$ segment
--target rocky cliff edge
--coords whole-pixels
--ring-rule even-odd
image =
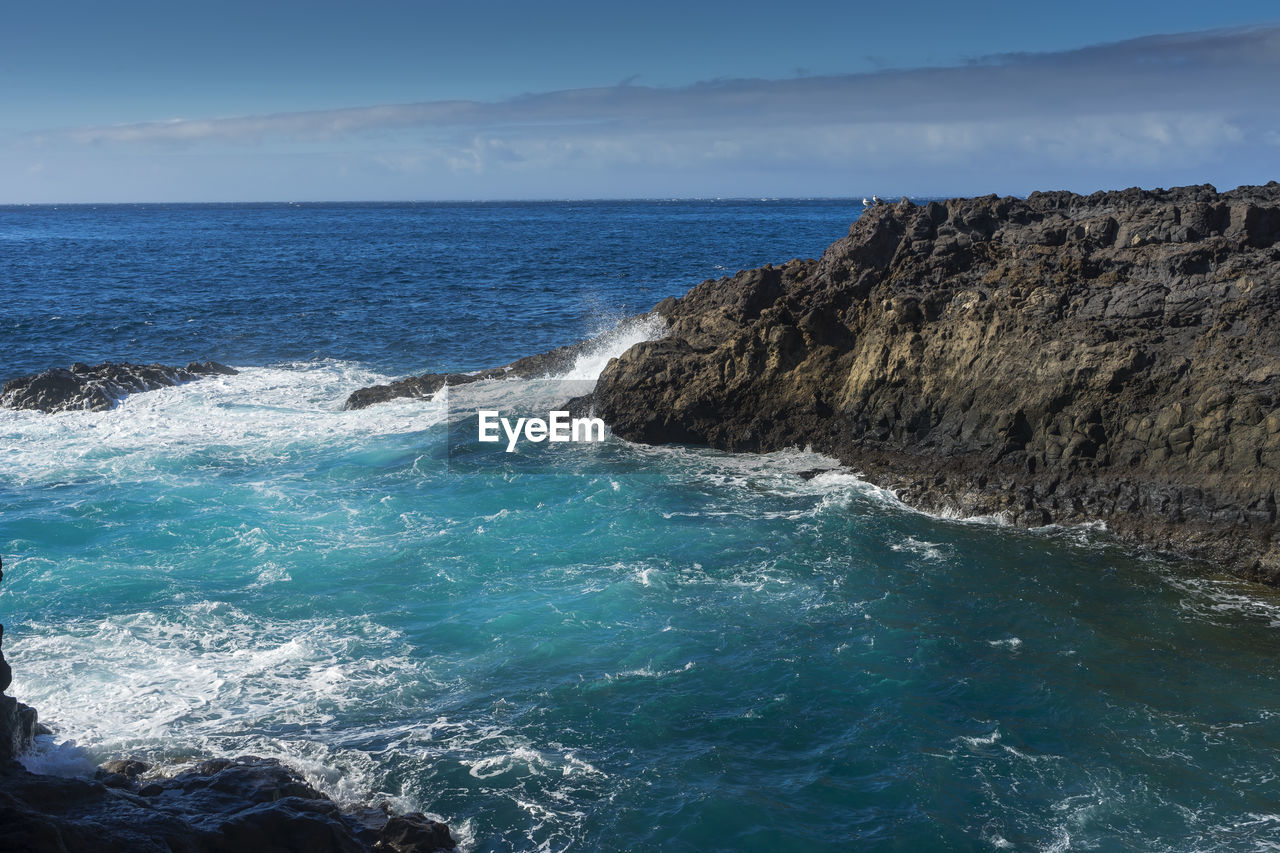
[[[741,452],[808,446],[835,457],[920,509],[998,514],[1019,525],[1101,521],[1124,539],[1213,561],[1251,579],[1280,583],[1280,542],[1276,541],[1276,496],[1280,468],[1280,183],[1219,193],[1211,186],[1098,193],[1038,192],[1025,199],[989,197],[873,206],[818,260],[798,260],[704,283],[655,307],[671,329],[665,338],[636,345],[604,369],[593,397],[597,411],[622,438],[649,443],[695,443]]]

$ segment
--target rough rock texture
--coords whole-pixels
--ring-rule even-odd
[[[19,702],[12,697],[0,693],[0,763],[10,761],[31,748],[35,735],[41,731],[36,710]],[[8,670],[7,663],[3,669]]]
[[[907,201],[870,208],[819,260],[795,261],[705,283],[656,307],[671,327],[669,337],[635,346],[605,368],[594,393],[595,410],[624,438],[649,443],[684,442],[752,452],[808,446],[837,458],[920,508],[1003,514],[1018,525],[1100,520],[1129,540],[1212,560],[1247,577],[1280,584],[1280,540],[1276,539],[1276,501],[1280,470],[1280,183],[1219,193],[1209,186],[1093,194],[1037,193],[1024,200],[992,196],[916,206]]]
[[[0,651],[0,853],[220,853],[362,853],[366,851],[422,853],[456,848],[447,826],[421,814],[395,815],[385,808],[343,809],[276,760],[248,757],[209,760],[173,776],[149,776],[150,764],[125,758],[102,765],[94,780],[51,776],[29,772],[15,758],[30,749],[35,735],[50,733],[36,723],[36,711],[3,694],[11,682],[11,670]]]
[[[294,853],[359,853],[372,850],[411,853],[454,849],[455,843],[445,825],[418,814],[393,815],[383,809],[343,810],[291,770],[272,759],[245,757],[208,761],[170,778],[138,778],[147,767],[140,762],[113,762],[101,769],[95,781],[32,774],[13,761],[0,769],[0,851],[134,852],[241,853],[245,851],[290,851]],[[127,774],[109,768],[129,763]]]
[[[455,386],[488,379],[528,379],[551,375],[567,370],[592,341],[584,341],[544,353],[523,358],[502,367],[488,369],[472,373],[429,373],[411,377],[390,384],[365,387],[350,394],[343,408],[349,410],[362,409],[375,404],[399,398],[429,398],[447,385]]]
[[[2,647],[4,626],[0,624],[0,765],[12,762],[17,756],[31,748],[35,735],[41,730],[35,709],[18,702],[12,697],[4,695],[12,682],[12,670],[10,664],[5,660]],[[3,565],[0,559],[0,580],[3,580]]]
[[[130,394],[172,386],[217,374],[234,376],[238,371],[216,362],[190,362],[185,368],[155,364],[145,365],[109,362],[93,366],[77,363],[67,368],[55,368],[33,375],[10,380],[0,390],[0,405],[17,409],[32,409],[50,413],[71,410],[103,411],[113,407]]]

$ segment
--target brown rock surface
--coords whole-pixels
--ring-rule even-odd
[[[655,307],[671,327],[668,337],[635,346],[605,368],[593,396],[597,412],[624,438],[649,443],[684,442],[746,452],[808,446],[833,456],[922,509],[1001,514],[1020,525],[1099,520],[1129,540],[1214,561],[1249,578],[1280,583],[1280,542],[1274,542],[1280,452],[1280,183],[1219,193],[1209,186],[1093,194],[1037,193],[1026,199],[988,197],[872,207],[821,258],[752,270],[700,285]]]

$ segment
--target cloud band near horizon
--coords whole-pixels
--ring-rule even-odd
[[[1064,52],[991,56],[960,66],[774,80],[746,79],[707,81],[672,89],[625,84],[528,94],[502,101],[437,101],[240,117],[186,119],[65,129],[28,135],[21,147],[31,150],[90,149],[120,154],[138,151],[316,153],[349,158],[347,168],[420,177],[427,185],[452,194],[475,185],[474,196],[495,195],[485,184],[501,174],[513,186],[537,186],[533,172],[561,179],[611,173],[619,187],[629,179],[669,196],[681,177],[697,176],[699,194],[758,176],[811,174],[795,194],[811,194],[824,170],[843,181],[874,176],[919,192],[907,177],[935,184],[960,169],[972,176],[1012,175],[1043,183],[1036,175],[1064,175],[1060,185],[1089,180],[1090,168],[1101,183],[1127,170],[1137,177],[1186,174],[1230,183],[1229,167],[1261,181],[1280,147],[1280,122],[1275,93],[1280,80],[1280,26],[1157,36]]]

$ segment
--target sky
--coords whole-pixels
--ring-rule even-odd
[[[0,203],[754,197],[942,196],[1212,183],[1221,189],[1280,178],[1280,9],[1272,2],[993,2],[720,2],[564,2],[560,0],[313,0],[45,1],[6,4],[0,35]]]

